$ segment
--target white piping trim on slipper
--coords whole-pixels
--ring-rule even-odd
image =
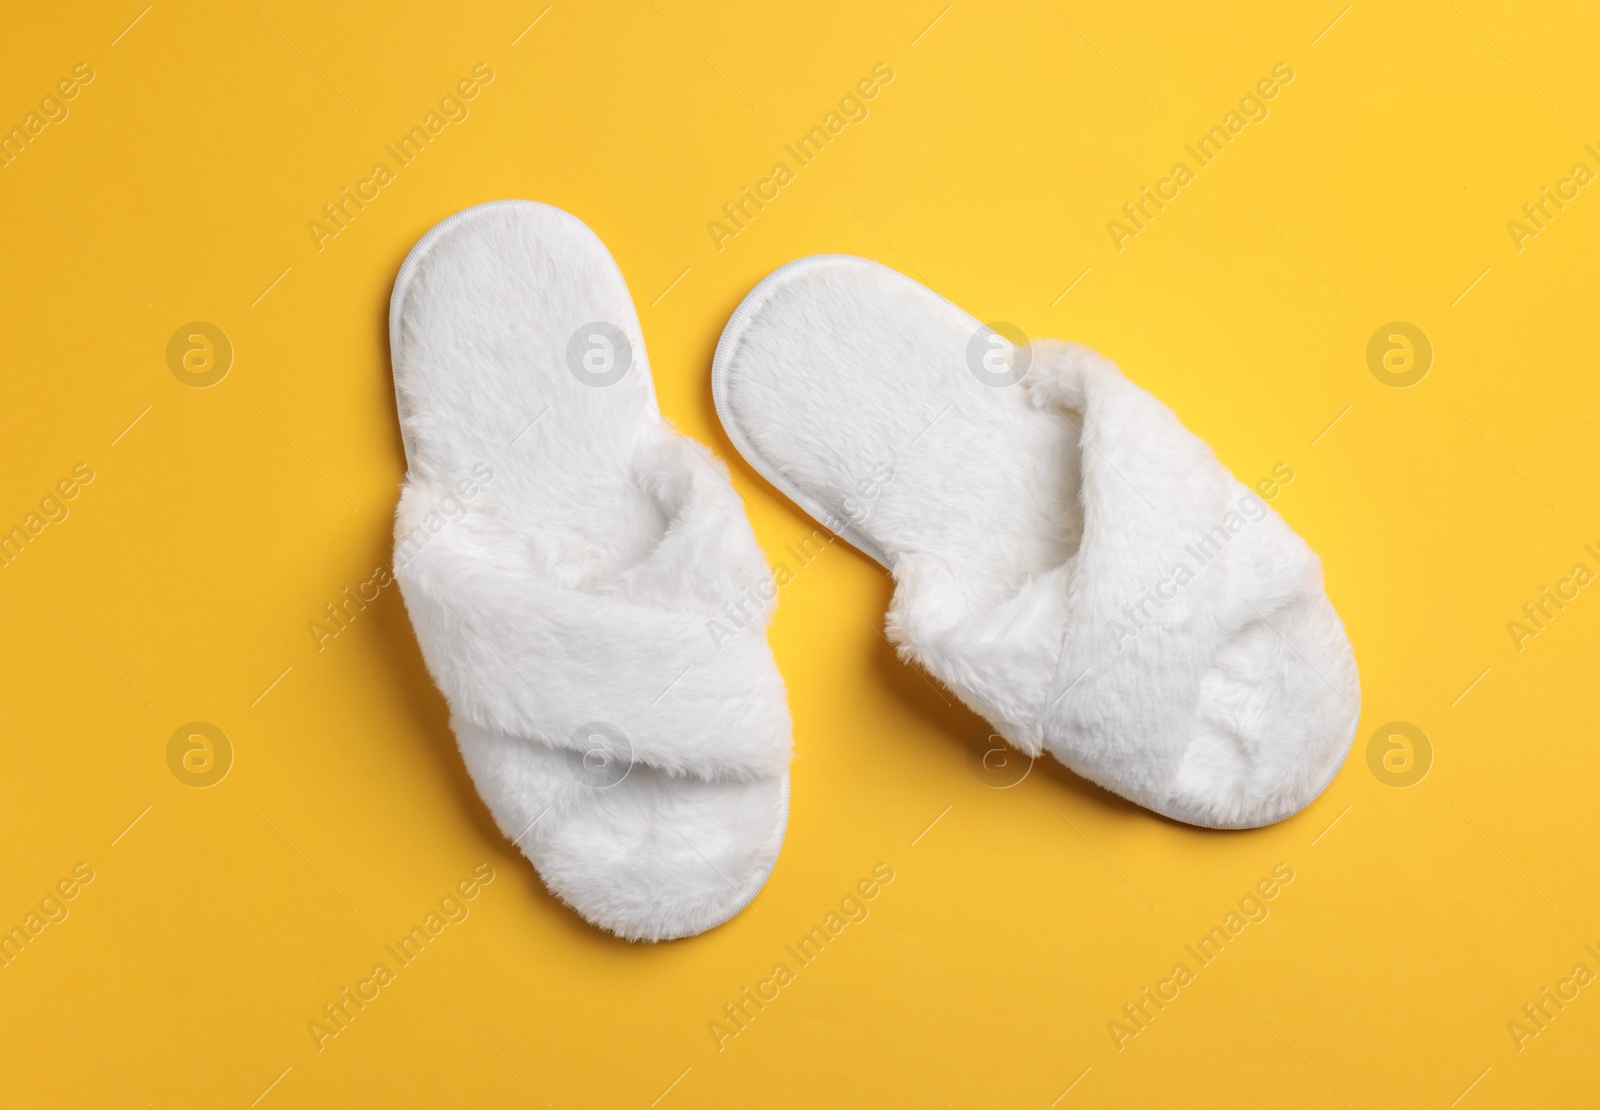
[[[733,313],[723,331],[714,356],[712,372],[713,401],[719,420],[737,451],[757,473],[814,519],[887,570],[893,571],[886,554],[873,542],[846,520],[836,531],[828,521],[840,518],[793,483],[760,454],[735,420],[727,394],[728,367],[748,325],[783,282],[810,268],[840,263],[875,266],[880,264],[849,255],[817,255],[791,262],[774,271],[754,287]],[[951,303],[955,311],[962,311]]]

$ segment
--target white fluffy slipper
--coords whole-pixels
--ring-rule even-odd
[[[786,693],[764,634],[773,606],[769,570],[725,470],[661,419],[634,305],[615,262],[592,230],[564,211],[531,202],[506,201],[474,207],[440,223],[415,246],[399,273],[391,301],[390,342],[408,472],[396,520],[396,574],[428,668],[449,702],[458,743],[474,782],[502,831],[523,849],[551,890],[590,921],[630,940],[661,940],[693,935],[727,921],[752,901],[773,870],[787,828],[791,729]],[[726,605],[745,606],[738,635],[709,633],[729,626]]]
[[[1192,824],[1228,828],[1270,824],[1301,810],[1323,791],[1348,755],[1360,709],[1356,667],[1342,624],[1323,591],[1320,562],[1301,539],[1162,404],[1084,347],[1046,341],[1018,347],[921,285],[875,262],[822,255],[785,266],[764,280],[736,310],[719,343],[712,376],[716,407],[732,442],[754,468],[811,515],[891,571],[896,584],[887,630],[903,655],[938,677],[1018,748],[1034,756],[1046,750],[1078,774],[1149,809]]]

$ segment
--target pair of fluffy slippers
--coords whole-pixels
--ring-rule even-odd
[[[774,486],[892,573],[896,586],[887,628],[903,656],[937,676],[1022,752],[1052,755],[1081,776],[1172,819],[1219,829],[1260,826],[1297,813],[1324,789],[1348,753],[1360,697],[1352,652],[1310,549],[1157,400],[1087,349],[1048,341],[1017,347],[917,283],[863,259],[829,256],[793,262],[758,285],[723,332],[712,375],[717,411],[738,452]],[[391,348],[408,473],[397,514],[396,573],[429,670],[447,698],[464,761],[501,830],[527,854],[551,890],[591,922],[631,940],[692,936],[725,922],[751,902],[773,871],[788,823],[791,723],[783,682],[765,637],[776,595],[768,566],[722,464],[661,419],[638,318],[624,280],[601,240],[567,212],[511,200],[466,210],[429,231],[404,262],[391,299]]]

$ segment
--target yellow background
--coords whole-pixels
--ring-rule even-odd
[[[13,5],[0,38],[0,122],[10,128],[80,62],[97,76],[1,176],[0,526],[16,525],[80,461],[97,476],[1,576],[0,927],[17,923],[80,861],[96,877],[0,976],[0,1104],[8,1106],[989,1106],[1592,1106],[1600,1071],[1600,984],[1519,1049],[1507,1024],[1600,944],[1595,787],[1600,590],[1590,585],[1519,651],[1505,626],[1600,543],[1595,303],[1600,185],[1590,185],[1520,251],[1506,224],[1600,145],[1596,17],[1581,4],[1277,5],[1050,4],[520,5],[154,4]],[[1218,834],[1155,818],[1043,762],[1015,789],[995,790],[970,769],[967,745],[981,723],[895,657],[877,631],[891,586],[876,566],[837,543],[785,588],[772,636],[796,718],[792,824],[775,876],[750,910],[708,936],[633,947],[591,929],[551,898],[476,800],[393,588],[320,652],[307,624],[386,560],[402,462],[386,346],[387,296],[408,248],[452,210],[510,196],[570,209],[608,243],[635,293],[665,414],[726,458],[773,561],[813,526],[734,457],[710,404],[710,355],[731,309],[773,267],[812,252],[860,253],[909,272],[978,316],[1093,344],[1169,405],[1249,484],[1285,462],[1296,474],[1272,504],[1318,551],[1361,667],[1365,714],[1349,764],[1310,810],[1267,830]],[[497,872],[472,909],[320,1052],[306,1025],[480,862]],[[1295,871],[1270,911],[1120,1052],[1107,1026],[1278,862]],[[1296,73],[1270,109],[1120,252],[1104,226],[1280,62]],[[705,226],[881,62],[896,74],[870,110],[720,252]],[[320,252],[306,226],[481,61],[496,75],[455,124]],[[896,877],[825,953],[721,1051],[706,1026],[881,861]],[[221,327],[236,354],[221,384],[191,389],[167,369],[168,337],[191,320]],[[1436,354],[1421,384],[1393,389],[1368,370],[1367,339],[1391,320],[1423,328]],[[227,778],[196,790],[168,770],[167,739],[191,720],[218,725],[236,750]],[[1418,726],[1435,752],[1427,778],[1400,790],[1368,768],[1368,737],[1393,720]]]

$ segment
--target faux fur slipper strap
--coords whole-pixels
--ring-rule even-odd
[[[782,775],[787,767],[789,721],[781,686],[767,656],[737,638],[762,636],[774,603],[747,610],[751,620],[736,636],[714,637],[706,630],[732,598],[776,596],[775,591],[755,588],[768,574],[754,543],[726,552],[729,527],[743,523],[743,506],[717,464],[698,456],[686,440],[660,444],[655,465],[638,477],[667,523],[661,541],[646,558],[623,571],[605,592],[569,588],[507,563],[490,539],[469,528],[446,528],[405,566],[406,604],[433,673],[456,713],[482,727],[581,752],[591,745],[581,727],[601,716],[629,737],[632,760],[672,774],[745,779]],[[412,534],[452,491],[425,480],[412,480],[404,491],[396,518],[399,535]]]
[[[713,377],[718,410],[735,444],[757,470],[823,522],[891,569],[896,583],[887,630],[901,652],[941,679],[1018,747],[1033,755],[1048,752],[1082,775],[1151,809],[1194,824],[1238,828],[1277,821],[1310,804],[1342,764],[1358,721],[1359,689],[1349,643],[1324,591],[1317,557],[1264,501],[1239,483],[1167,407],[1086,348],[1050,341],[1019,348],[926,289],[883,266],[853,258],[819,257],[785,266],[757,287],[737,310],[719,345]]]
[[[659,940],[692,935],[725,922],[754,899],[773,871],[788,823],[791,727],[784,687],[764,634],[772,606],[751,608],[770,572],[725,471],[660,417],[641,330],[623,277],[603,244],[585,225],[559,209],[527,202],[501,202],[468,209],[431,230],[410,253],[395,284],[390,317],[397,404],[409,468],[396,519],[396,572],[427,668],[450,703],[452,727],[475,785],[503,833],[529,857],[550,889],[590,921],[629,939]],[[747,616],[738,632],[714,637],[707,627],[738,601]]]

